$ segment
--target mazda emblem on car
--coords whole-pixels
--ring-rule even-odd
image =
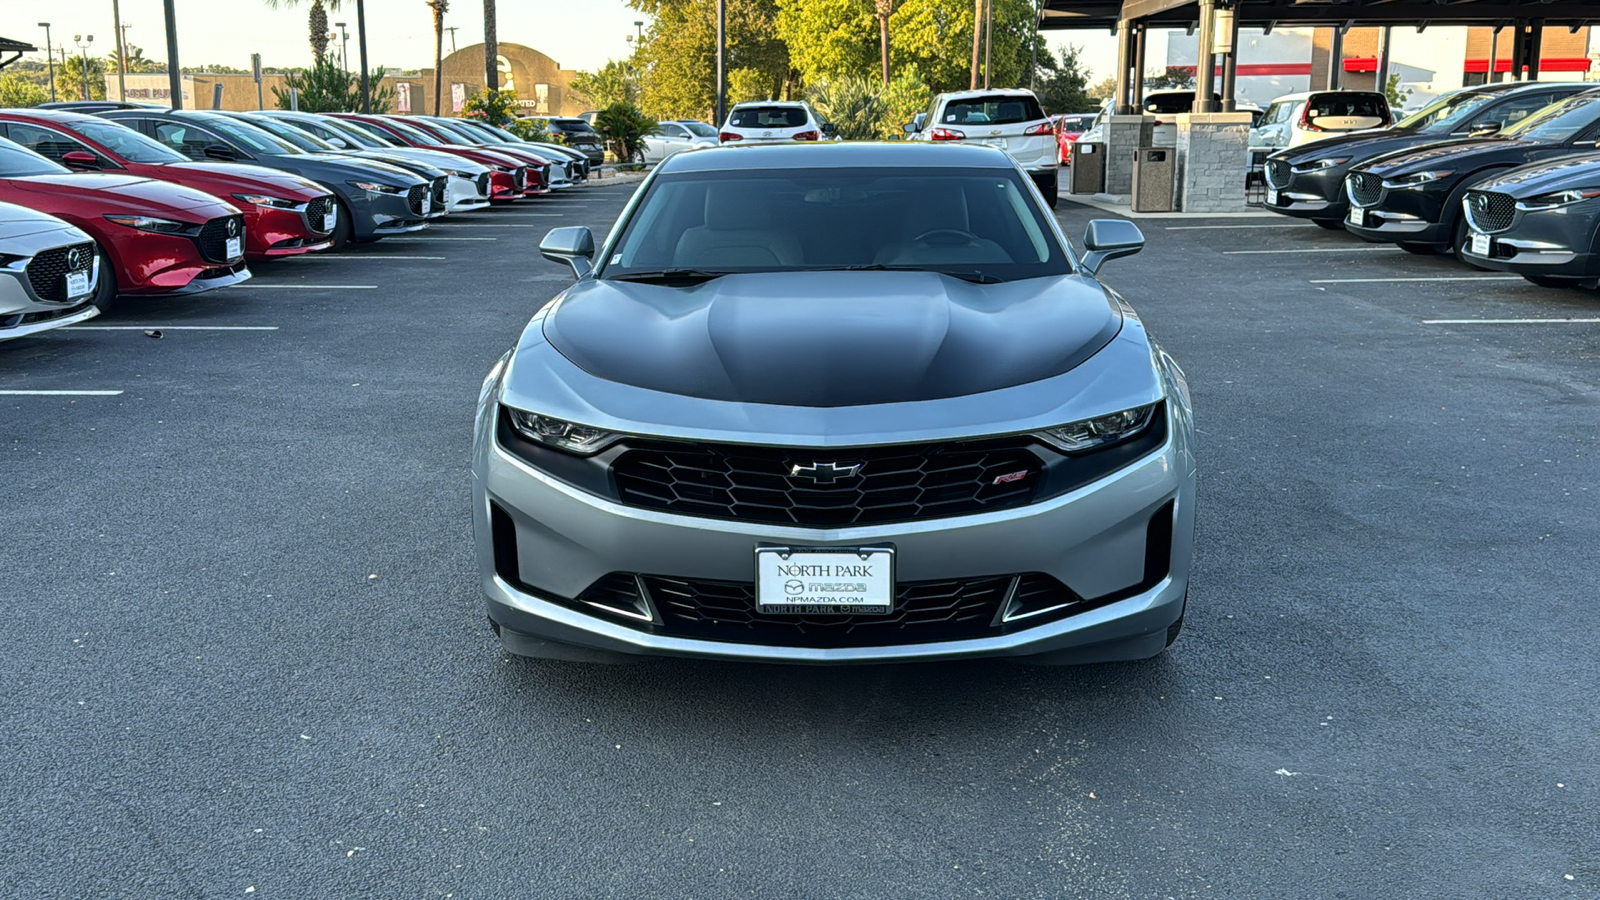
[[[226,226],[226,230],[229,237],[237,236],[239,232],[239,224],[237,219],[229,219]]]
[[[803,464],[796,463],[790,464],[789,477],[809,479],[820,485],[829,485],[845,479],[857,476],[863,467],[863,463],[854,463],[842,464],[834,462]]]
[[[81,248],[76,248],[70,252],[68,259],[68,265],[70,270],[76,270],[88,268],[90,264],[90,252]]]

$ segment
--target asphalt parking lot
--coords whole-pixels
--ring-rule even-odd
[[[1600,740],[1595,727],[1600,660],[1589,630],[1600,523],[1600,296],[1548,289],[1275,218],[1141,219],[1149,248],[1103,270],[1188,372],[1203,444],[1198,552],[1185,634],[1169,654],[1146,663],[1053,670],[990,664],[815,670],[670,662],[620,668],[517,660],[499,650],[482,615],[468,530],[470,415],[482,375],[568,274],[537,257],[537,238],[556,224],[608,228],[632,186],[593,187],[452,220],[415,237],[259,267],[251,283],[195,298],[132,302],[83,326],[0,345],[1,445],[9,489],[1,493],[0,702],[7,762],[0,776],[0,897],[1300,897],[1521,898],[1600,897]],[[1058,216],[1074,238],[1096,212],[1064,202]]]

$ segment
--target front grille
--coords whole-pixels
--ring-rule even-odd
[[[479,197],[486,197],[490,195],[491,187],[491,173],[485,172],[477,177],[476,184]]]
[[[1266,177],[1269,185],[1280,190],[1288,187],[1292,179],[1291,166],[1286,160],[1269,159],[1266,164]]]
[[[1466,215],[1469,222],[1477,231],[1491,233],[1503,231],[1511,227],[1515,211],[1515,198],[1507,194],[1496,192],[1469,190],[1465,196],[1464,205]]]
[[[67,293],[66,274],[92,271],[95,249],[93,243],[82,243],[47,249],[35,255],[25,269],[34,293],[41,299],[54,302],[64,302],[70,299]]]
[[[1014,594],[1036,602],[1046,598],[1054,605],[1087,604],[1057,579],[1045,574],[1004,575],[958,580],[907,582],[898,584],[892,613],[885,615],[774,615],[757,611],[754,583],[614,573],[595,583],[579,597],[578,602],[625,610],[638,603],[641,584],[658,615],[662,631],[680,637],[789,646],[832,647],[867,646],[969,639],[1001,633],[1005,628],[996,622],[1001,603]],[[1079,611],[1063,609],[1060,614]]]
[[[214,262],[228,262],[232,260],[227,251],[227,240],[236,237],[242,240],[244,233],[244,224],[242,215],[212,219],[204,224],[196,237],[198,248],[203,259]]]
[[[433,209],[437,211],[443,211],[447,205],[448,177],[441,176],[433,180],[430,191]]]
[[[1350,174],[1347,179],[1347,185],[1350,199],[1353,204],[1359,207],[1368,208],[1375,206],[1382,199],[1384,191],[1382,178],[1374,174],[1358,172]]]
[[[527,170],[525,166],[521,166],[516,168],[512,173],[515,190],[520,193],[526,189],[527,179]]]
[[[426,214],[429,186],[425,184],[411,186],[407,194],[408,208],[412,214],[419,217]]]
[[[629,448],[616,460],[613,471],[620,500],[631,506],[709,518],[812,527],[860,526],[1008,509],[1031,503],[1042,465],[1039,457],[1016,443],[976,442],[819,450],[686,443]]]
[[[311,228],[316,231],[323,233],[331,231],[327,219],[329,215],[336,207],[334,199],[330,196],[316,198],[309,202],[306,207],[305,214]]]

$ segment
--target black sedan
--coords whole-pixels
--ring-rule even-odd
[[[1354,168],[1345,181],[1351,206],[1344,227],[1367,240],[1394,242],[1413,253],[1453,247],[1459,249],[1466,237],[1466,223],[1461,213],[1461,201],[1470,185],[1510,169],[1545,160],[1594,152],[1600,133],[1600,90],[1586,92],[1549,107],[1495,137],[1440,142],[1384,156]]]
[[[1556,287],[1573,286],[1600,275],[1600,152],[1515,169],[1468,188],[1462,205],[1469,231],[1461,251],[1465,258],[1479,267],[1517,273],[1535,284]]]
[[[341,208],[336,220],[333,249],[340,249],[347,241],[365,242],[425,228],[432,209],[430,181],[406,170],[377,161],[306,152],[249,123],[215,113],[195,111],[113,110],[100,115],[134,128],[192,159],[245,162],[291,172],[320,184],[335,194]]]
[[[1459,91],[1441,97],[1388,130],[1354,132],[1275,152],[1267,159],[1265,209],[1290,216],[1308,219],[1325,228],[1340,229],[1349,209],[1343,181],[1353,167],[1387,154],[1454,137],[1489,136],[1522,121],[1548,105],[1593,88],[1581,82],[1564,83],[1508,82]]]

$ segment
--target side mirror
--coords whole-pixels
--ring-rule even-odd
[[[61,162],[71,169],[81,171],[89,171],[98,170],[100,166],[98,159],[93,153],[81,150],[73,150],[62,155]]]
[[[202,153],[206,158],[223,161],[233,161],[237,159],[237,155],[233,149],[227,145],[219,143],[215,143],[207,145],[202,149]]]
[[[825,135],[832,136],[837,133],[837,126],[833,123],[823,123],[821,126],[821,132]]]
[[[1133,255],[1141,251],[1145,243],[1145,239],[1140,229],[1133,223],[1127,220],[1095,219],[1088,224],[1083,241],[1087,251],[1081,261],[1084,271],[1094,277],[1105,261]]]
[[[539,247],[541,254],[550,261],[569,264],[577,278],[585,278],[592,270],[592,261],[595,251],[593,236],[589,228],[582,226],[571,226],[552,229],[541,241]]]
[[[1479,123],[1471,127],[1468,134],[1469,137],[1485,137],[1497,134],[1503,128],[1500,122],[1491,121]]]
[[[908,122],[903,124],[903,131],[907,134],[913,134],[920,130],[917,126],[915,122]]]
[[[329,137],[325,139],[327,143],[339,149],[349,149],[349,144],[341,138],[337,137]]]

